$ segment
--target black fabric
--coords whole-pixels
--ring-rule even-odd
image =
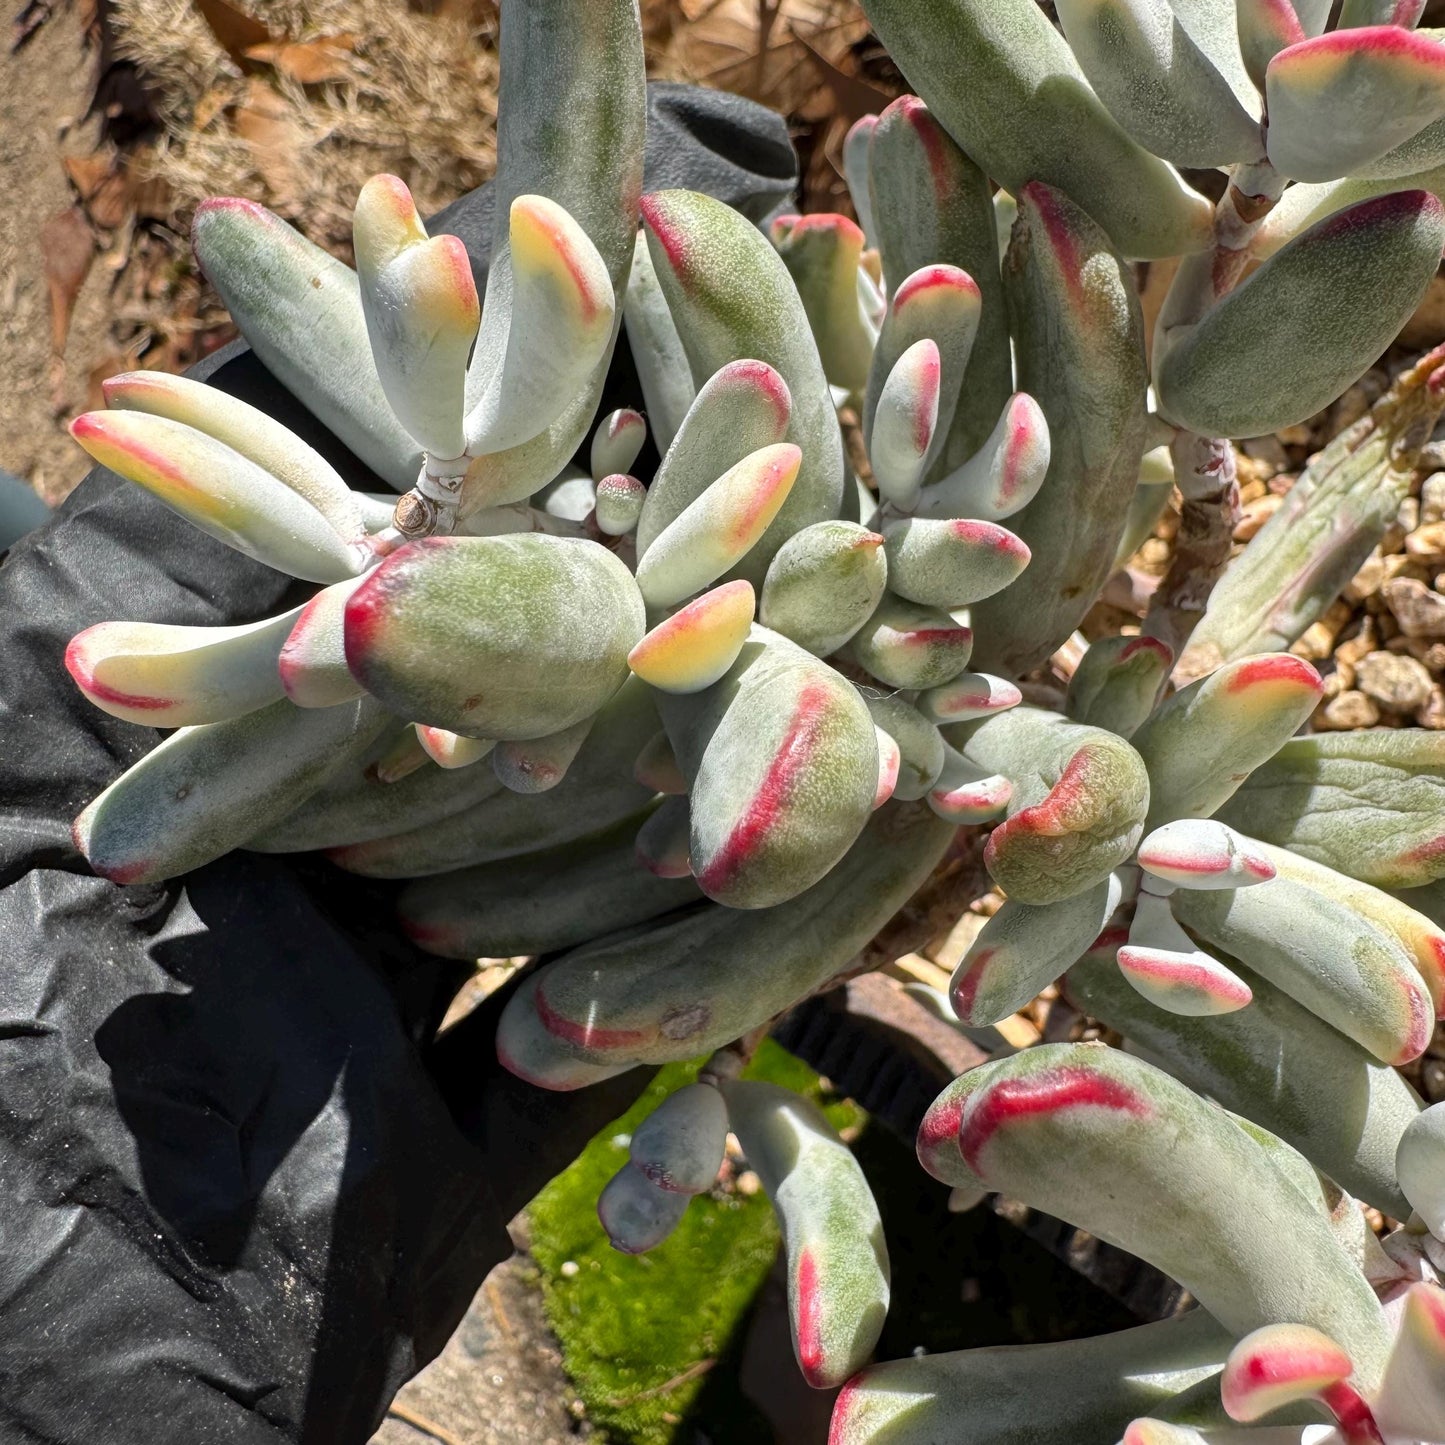
[[[505,1221],[636,1093],[636,1074],[574,1095],[548,1095],[517,1082],[497,1066],[492,1043],[495,1001],[433,1044],[436,1024],[465,971],[416,953],[392,924],[393,886],[349,877],[317,859],[234,854],[169,885],[121,888],[93,877],[69,839],[70,820],[91,797],[156,743],[156,733],[99,714],[71,685],[61,661],[70,636],[111,617],[214,625],[271,615],[307,590],[199,533],[142,491],[97,468],[45,528],[18,544],[0,570],[0,1441],[119,1445],[365,1441],[397,1387],[441,1348],[488,1269],[508,1252]],[[736,97],[653,86],[646,172],[651,183],[706,189],[759,217],[790,192],[795,165],[780,121]],[[241,344],[226,348],[191,373],[262,406],[318,446],[356,485],[382,487],[294,401]],[[449,206],[438,221],[486,259],[486,188]],[[633,405],[624,345],[614,381]]]

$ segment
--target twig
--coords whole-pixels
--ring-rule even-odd
[[[1202,437],[1182,431],[1171,445],[1176,481],[1183,499],[1174,553],[1168,572],[1153,595],[1144,627],[1145,634],[1165,642],[1178,659],[1206,608],[1213,587],[1229,562],[1234,530],[1239,520],[1239,494],[1233,445],[1226,439]]]
[[[387,1411],[388,1417],[396,1418],[420,1432],[430,1436],[446,1445],[465,1445],[461,1438],[429,1418],[393,1400]]]
[[[696,1363],[677,1375],[660,1385],[639,1393],[624,1397],[617,1397],[608,1401],[609,1407],[618,1408],[644,1400],[658,1397],[710,1371],[716,1363],[715,1358],[707,1358]]]

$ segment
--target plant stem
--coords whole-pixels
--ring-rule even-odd
[[[1171,567],[1152,599],[1143,631],[1169,645],[1178,659],[1204,612],[1212,589],[1229,562],[1233,535],[1240,513],[1235,457],[1231,441],[1179,430],[1170,444],[1176,484],[1183,500]],[[1285,179],[1266,161],[1236,168],[1214,214],[1214,249],[1185,259],[1162,309],[1155,344],[1156,364],[1172,333],[1196,325],[1211,307],[1238,284],[1248,262],[1248,247],[1257,230],[1284,190]],[[1176,683],[1187,681],[1176,671]]]

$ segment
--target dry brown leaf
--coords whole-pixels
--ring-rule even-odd
[[[66,155],[61,158],[62,165],[82,201],[88,201],[106,179],[114,173],[114,151],[92,153],[87,155]]]
[[[61,162],[77,192],[91,221],[103,230],[113,230],[121,226],[133,212],[131,173],[128,165],[123,164],[116,150],[107,150],[84,156],[64,156]]]
[[[881,113],[893,98],[859,78],[840,69],[803,36],[794,31],[794,39],[805,51],[832,97],[837,111],[851,124],[865,115]]]
[[[670,28],[669,59],[688,77],[742,93],[781,110],[794,111],[818,86],[818,76],[798,39],[801,35],[831,53],[863,37],[869,28],[854,0],[682,0],[683,23]]]
[[[267,41],[247,48],[245,54],[248,59],[269,64],[289,78],[305,85],[348,78],[354,71],[354,52],[357,41],[355,36],[342,34],[305,41]]]
[[[166,222],[173,218],[174,200],[170,187],[164,178],[154,173],[154,149],[148,149],[128,154],[125,165],[129,199],[133,214],[142,219]]]
[[[230,90],[219,85],[205,91],[196,102],[192,118],[192,126],[195,131],[202,131],[233,102],[234,96]]]
[[[235,62],[247,71],[255,67],[246,59],[246,52],[249,48],[277,40],[277,36],[263,22],[231,5],[227,0],[193,0],[194,6],[221,45]]]
[[[57,357],[63,357],[74,303],[94,259],[95,239],[84,213],[77,204],[55,213],[42,227],[39,238],[43,256],[43,267],[50,299],[52,352]]]

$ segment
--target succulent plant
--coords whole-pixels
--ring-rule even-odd
[[[508,1068],[548,1089],[572,1089],[640,1065],[711,1056],[700,1078],[647,1119],[598,1210],[619,1249],[652,1248],[714,1177],[733,1129],[782,1218],[796,1355],[811,1384],[841,1385],[833,1441],[1417,1441],[1445,1439],[1445,1125],[1390,1067],[1421,1055],[1445,1003],[1445,929],[1393,893],[1445,877],[1438,746],[1399,732],[1296,738],[1321,696],[1320,676],[1288,649],[1373,545],[1445,400],[1445,357],[1432,353],[1318,459],[1220,587],[1237,499],[1231,441],[1301,422],[1337,398],[1392,342],[1436,271],[1445,239],[1445,43],[1415,28],[1419,4],[1346,3],[1332,32],[1325,0],[1059,0],[1057,28],[1031,0],[866,0],[868,15],[916,91],[853,128],[843,158],[859,216],[781,216],[767,230],[702,194],[642,191],[643,57],[635,0],[536,0],[504,7],[495,250],[483,304],[462,242],[428,234],[402,182],[377,176],[357,198],[354,273],[254,204],[218,199],[196,214],[195,252],[259,358],[400,498],[351,492],[322,456],[245,402],[176,377],[123,375],[72,429],[81,446],[215,536],[321,590],[283,616],[219,630],[107,621],[73,639],[66,666],[95,705],[129,721],[178,729],[80,814],[74,839],[96,872],[121,884],[170,878],[234,848],[324,852],[355,874],[405,880],[400,919],[419,946],[450,958],[548,954],[511,995],[496,1044]],[[1032,1202],[1142,1256],[1189,1287],[1200,1311],[1107,1340],[868,1365],[889,1300],[878,1211],[853,1155],[809,1104],[737,1073],[749,1037],[838,976],[949,854],[959,827],[988,824],[985,866],[1006,898],[958,965],[949,1000],[964,1028],[1001,1021],[1053,982],[1132,1047],[1045,1046],[974,1069],[939,1097],[918,1138],[924,1167],[951,1184]],[[1180,544],[1141,633],[1062,653],[1173,477],[1184,500]],[[645,411],[596,412],[623,327],[641,378]],[[1149,337],[1134,260],[1178,264]],[[1072,674],[1064,701],[1018,685],[1058,653]],[[1406,1222],[1379,1245],[1355,1200]],[[1173,168],[1222,171],[1213,205]],[[634,475],[649,427],[662,456],[651,478]]]

